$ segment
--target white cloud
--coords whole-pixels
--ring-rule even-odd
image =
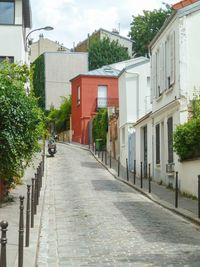
[[[162,5],[162,0],[123,0],[125,1],[117,0],[103,0],[99,1],[83,0],[60,0],[56,1],[42,0],[31,0],[33,23],[33,29],[49,25],[54,27],[54,30],[50,32],[44,32],[44,36],[62,43],[69,48],[73,47],[73,42],[77,43],[87,38],[87,33],[92,33],[95,29],[104,28],[111,31],[114,28],[118,28],[120,23],[120,34],[126,36],[130,29],[130,24],[132,20],[132,15],[136,15],[141,14],[143,10],[159,9]],[[37,39],[38,33],[36,33],[31,36]],[[176,2],[172,0],[166,1],[170,4]]]

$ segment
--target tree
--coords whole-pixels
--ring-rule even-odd
[[[119,44],[118,41],[112,41],[111,42],[109,38],[103,38],[103,40],[96,40],[96,39],[91,42],[88,53],[89,53],[89,69],[91,70],[99,68],[103,66],[125,60],[129,59],[129,57],[127,49]]]
[[[133,20],[131,24],[131,29],[129,33],[129,35],[133,41],[133,53],[137,56],[147,56],[148,54],[148,46],[152,39],[153,39],[160,29],[165,21],[169,16],[172,12],[172,10],[169,5],[165,4],[165,9],[160,8],[159,10],[154,9],[153,11],[143,11],[143,15],[133,16]]]
[[[52,123],[55,127],[57,133],[59,133],[63,131],[71,129],[70,128],[70,124],[71,106],[71,96],[69,97],[63,97],[63,101],[59,109],[52,108],[48,116],[48,123]]]
[[[21,177],[25,168],[30,162],[34,153],[39,151],[40,147],[38,141],[41,137],[43,133],[43,114],[38,107],[37,100],[32,94],[27,95],[25,91],[25,85],[29,76],[29,71],[26,65],[21,66],[16,64],[11,64],[6,61],[0,64],[0,179],[5,181],[7,184],[12,182],[14,176]]]

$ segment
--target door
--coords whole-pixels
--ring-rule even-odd
[[[147,160],[148,160],[148,156],[147,152],[148,154],[147,145],[147,127],[146,125],[143,129],[144,136],[143,134],[144,140],[143,139],[144,147],[144,152],[143,150],[144,156],[144,176],[147,177],[147,163],[148,165]]]
[[[97,108],[103,108],[107,107],[107,86],[103,85],[99,85],[101,86],[98,86],[98,95],[97,104]]]
[[[135,153],[135,129],[133,128],[129,128],[128,131],[128,166],[130,171],[133,171],[134,167]]]

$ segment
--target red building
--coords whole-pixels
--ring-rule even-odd
[[[72,129],[73,133],[72,137],[72,141],[77,142],[83,144],[89,144],[89,123],[92,117],[95,115],[99,108],[102,108],[114,106],[118,106],[118,77],[119,71],[112,68],[108,66],[105,66],[100,69],[88,72],[89,73],[79,75],[71,80],[72,86]]]

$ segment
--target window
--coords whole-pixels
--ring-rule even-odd
[[[0,63],[7,59],[7,61],[8,59],[10,63],[13,63],[14,61],[14,57],[12,56],[0,56]]]
[[[15,5],[15,1],[13,0],[0,0],[0,24],[14,24]]]
[[[98,88],[98,98],[97,107],[100,108],[106,108],[107,106],[107,86],[105,85],[99,85]]]
[[[173,118],[171,117],[170,118],[169,117],[167,121],[168,131],[168,163],[173,163]]]
[[[77,105],[81,104],[80,103],[80,85],[77,89]]]
[[[156,127],[156,164],[160,164],[160,124],[157,124]]]

